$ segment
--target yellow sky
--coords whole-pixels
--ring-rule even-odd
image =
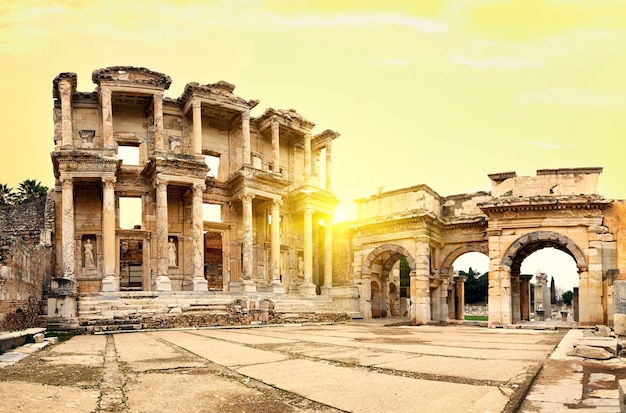
[[[381,185],[385,190],[426,183],[443,196],[491,188],[488,173],[514,171],[521,175],[534,175],[536,169],[567,167],[604,166],[599,191],[608,198],[626,199],[626,79],[626,3],[622,0],[562,0],[336,1],[236,1],[0,1],[0,132],[3,147],[0,157],[0,182],[14,187],[24,179],[37,179],[52,187],[53,181],[49,152],[53,150],[52,81],[59,72],[77,72],[80,91],[93,91],[92,70],[115,65],[143,66],[170,75],[174,83],[166,95],[177,98],[187,82],[211,83],[222,79],[237,85],[235,93],[246,99],[261,99],[252,115],[258,115],[268,107],[294,109],[317,124],[316,132],[329,128],[342,133],[334,146],[335,189],[342,202],[339,207],[351,218],[354,213],[353,200],[368,195]]]

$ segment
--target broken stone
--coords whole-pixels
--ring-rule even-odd
[[[612,356],[609,352],[602,348],[581,345],[576,347],[566,355],[570,356],[579,357],[590,359],[603,360],[609,360]]]

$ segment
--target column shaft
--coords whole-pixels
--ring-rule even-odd
[[[312,223],[313,209],[305,206],[304,213],[304,255],[303,259],[304,263],[304,284],[312,284],[313,260]]]
[[[253,273],[253,226],[252,205],[253,195],[242,195],[243,217],[244,230],[243,243],[243,277],[244,281],[251,281]]]
[[[242,113],[241,118],[242,122],[243,144],[243,165],[251,165],[251,154],[250,131],[250,111],[248,110]]]
[[[71,99],[72,87],[70,81],[66,80],[62,80],[58,85],[61,98],[61,125],[62,143],[62,147],[72,147],[73,145],[72,111],[72,103]]]
[[[63,265],[63,277],[75,279],[75,231],[73,193],[73,178],[61,177],[62,187],[62,243]]]
[[[455,319],[460,320],[464,320],[464,314],[465,298],[464,287],[467,277],[465,276],[455,276],[455,286],[456,290],[455,293],[456,299]]]
[[[114,190],[116,179],[115,177],[107,177],[102,179],[103,202],[102,217],[103,260],[104,264],[102,287],[102,291],[119,291],[119,281],[116,275],[115,260],[116,262],[115,233],[116,224],[115,203],[115,194]]]
[[[274,117],[271,122],[272,144],[272,171],[275,173],[280,173],[280,148],[279,127],[279,123],[278,118]]]
[[[167,188],[167,183],[161,180],[157,180],[156,187],[156,233],[157,255],[157,270],[156,289],[159,291],[171,291],[171,282],[168,275],[168,237],[169,225],[168,221]]]
[[[193,276],[193,287],[194,291],[208,291],[208,283],[204,276],[204,267],[203,220],[202,208],[203,202],[202,193],[205,187],[203,184],[193,184],[192,188],[193,192],[192,205],[192,224],[193,228],[192,232]]]
[[[304,178],[305,184],[309,184],[311,179],[311,135],[308,133],[304,135]]]
[[[192,103],[193,129],[193,143],[192,145],[194,154],[197,155],[201,154],[202,150],[202,126],[201,105],[201,101],[194,100]]]
[[[153,107],[154,125],[155,129],[154,133],[155,141],[155,150],[162,151],[164,147],[163,128],[163,93],[153,93]]]
[[[332,219],[331,217],[328,217],[324,229],[324,281],[323,286],[326,288],[332,288],[332,276],[333,254],[332,246],[333,246]],[[388,292],[388,282],[386,286]]]
[[[332,141],[329,141],[326,146],[326,188],[324,188],[328,191],[332,191]]]
[[[111,98],[112,94],[111,90],[107,88],[103,88],[101,91],[101,99],[102,121],[102,127],[103,141],[104,147],[109,149],[114,148],[113,130],[112,107],[112,103]]]
[[[280,246],[281,242],[280,237],[280,201],[274,201],[272,205],[271,216],[271,265],[272,283],[280,283]]]

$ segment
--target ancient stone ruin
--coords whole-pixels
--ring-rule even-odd
[[[332,191],[332,143],[340,134],[331,130],[313,132],[314,124],[296,111],[267,108],[257,119],[249,113],[259,102],[234,95],[235,85],[222,81],[210,84],[188,83],[178,98],[164,97],[172,80],[166,75],[143,68],[111,67],[93,71],[94,92],[78,92],[75,73],[60,73],[53,81],[55,149],[51,155],[56,183],[48,201],[47,215],[36,230],[55,270],[36,274],[46,284],[38,289],[37,299],[47,296],[47,326],[52,329],[106,330],[345,320],[351,318],[397,317],[413,324],[464,322],[464,279],[453,271],[454,260],[470,251],[489,256],[488,322],[491,327],[516,325],[531,320],[530,275],[521,274],[521,262],[533,252],[550,246],[566,253],[576,262],[579,278],[574,319],[580,325],[613,325],[615,309],[613,302],[614,281],[626,279],[626,206],[624,201],[608,200],[598,193],[598,180],[603,168],[545,169],[532,176],[518,176],[513,172],[490,174],[492,190],[443,197],[426,185],[386,191],[358,200],[358,219],[333,225],[333,216],[338,200]],[[541,289],[535,310],[550,299]],[[6,258],[0,258],[3,268],[10,266]],[[23,263],[34,262],[30,252]]]

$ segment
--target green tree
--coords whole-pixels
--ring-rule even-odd
[[[480,273],[475,271],[470,267],[468,272],[463,271],[459,271],[459,275],[467,277],[464,288],[465,288],[465,302],[469,304],[487,302],[488,290],[488,271],[481,275]]]
[[[0,184],[0,205],[9,205],[14,203],[15,199],[15,194],[13,193],[13,189],[7,186],[9,185],[6,184]]]
[[[26,179],[22,182],[19,185],[17,196],[18,202],[22,202],[38,198],[47,195],[48,188],[35,180]]]
[[[568,305],[571,305],[574,297],[574,293],[572,291],[568,290],[569,291],[565,291],[562,295],[563,302]]]

